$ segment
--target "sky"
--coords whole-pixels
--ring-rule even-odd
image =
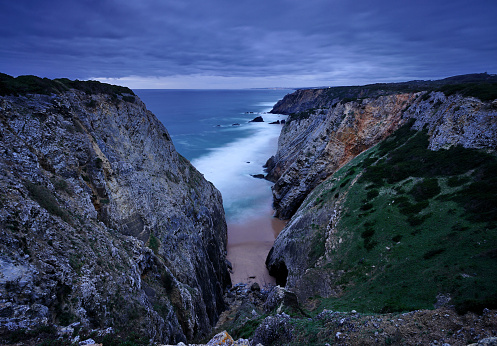
[[[125,0],[6,0],[0,2],[0,72],[15,76],[28,74],[51,78],[93,79],[138,89],[143,88],[204,89],[286,87],[290,88],[346,85],[442,78],[467,73],[497,73],[497,0],[409,0]]]

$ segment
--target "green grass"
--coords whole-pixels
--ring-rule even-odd
[[[155,254],[158,255],[159,248],[160,246],[160,242],[158,238],[151,234],[149,239],[148,246],[151,250],[152,249]]]
[[[311,197],[320,201],[315,207],[322,208],[334,201],[336,186],[341,186],[347,195],[335,237],[344,240],[333,254],[328,254],[330,261],[322,266],[332,273],[342,273],[335,283],[343,292],[340,296],[323,299],[315,312],[326,308],[336,310],[353,310],[377,313],[432,308],[439,293],[449,293],[453,298],[452,302],[460,312],[497,307],[495,291],[497,280],[494,269],[497,265],[497,181],[495,177],[497,156],[481,151],[457,147],[436,152],[429,151],[426,132],[412,132],[407,125],[389,139],[354,160],[335,173],[333,185],[328,182]],[[350,179],[363,172],[355,184],[350,185]]]

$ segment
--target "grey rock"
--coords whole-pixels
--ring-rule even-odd
[[[497,344],[497,337],[491,337],[489,338],[485,338],[479,341],[477,344],[478,345],[492,346],[496,346]]]
[[[256,117],[250,121],[248,122],[264,122],[263,118],[261,117],[263,116],[258,116]]]
[[[326,259],[326,253],[333,253],[341,240],[334,236],[335,226],[340,218],[343,196],[339,195],[333,196],[319,208],[315,208],[315,192],[333,188],[334,181],[331,174],[358,155],[383,140],[408,121],[413,121],[413,129],[427,129],[429,137],[429,149],[439,150],[458,145],[468,148],[478,148],[493,151],[497,149],[497,111],[490,102],[483,102],[475,98],[456,95],[446,96],[440,92],[424,92],[377,96],[349,102],[343,102],[325,97],[326,91],[322,89],[297,91],[285,98],[275,106],[272,112],[286,114],[316,109],[309,117],[291,118],[284,126],[278,142],[278,152],[266,163],[267,178],[275,182],[273,189],[274,206],[278,217],[289,220],[285,228],[278,236],[267,257],[266,264],[271,275],[275,277],[278,284],[293,290],[301,301],[316,294],[327,297],[341,295],[334,282],[342,273],[331,273],[320,266]],[[313,239],[320,237],[323,241],[326,250],[313,256]],[[321,233],[310,225],[322,225]]]
[[[221,195],[187,160],[177,153],[166,129],[137,97],[131,103],[104,93],[91,95],[73,90],[61,94],[0,97],[0,240],[0,292],[1,298],[0,334],[21,328],[34,328],[38,325],[52,324],[67,325],[75,321],[87,328],[125,327],[158,342],[177,342],[207,334],[224,308],[223,291],[231,283],[225,259],[227,235]]]
[[[274,316],[270,316],[264,319],[264,320],[258,327],[255,331],[254,334],[251,345],[255,345],[260,344],[264,345],[279,344],[284,344],[289,343],[292,339],[292,334],[293,328],[290,323],[290,316],[284,313],[282,313]]]

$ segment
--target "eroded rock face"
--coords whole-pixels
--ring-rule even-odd
[[[407,103],[415,97],[411,94],[384,96],[375,99],[366,99],[361,104],[354,102],[336,105],[328,109],[319,111],[317,115],[304,119],[286,122],[279,140],[277,153],[269,165],[268,177],[276,182],[273,188],[274,204],[278,218],[289,219],[297,209],[310,191],[340,167],[358,154],[385,138],[398,128],[403,123],[402,112]]]
[[[64,325],[77,321],[90,328],[105,328],[111,326],[123,332],[137,331],[159,342],[177,342],[206,334],[215,323],[224,306],[222,295],[230,280],[225,261],[227,234],[221,195],[190,163],[176,152],[166,129],[137,97],[123,101],[122,96],[100,94],[89,95],[75,90],[58,95],[36,95],[0,97],[0,234],[0,300],[2,332],[49,323]]]
[[[428,93],[424,92],[381,96],[374,98],[367,98],[357,101],[339,103],[330,99],[327,107],[322,89],[298,91],[293,99],[288,97],[278,103],[272,111],[285,114],[314,109],[309,116],[288,121],[285,125],[280,136],[276,155],[268,161],[268,173],[267,178],[275,182],[273,189],[274,205],[277,217],[288,219],[293,215],[310,191],[339,168],[363,151],[373,146],[390,135],[409,119],[416,119],[413,128],[418,129],[427,128],[430,135],[430,149],[436,150],[454,145],[461,145],[467,148],[497,148],[497,110],[489,103],[482,102],[475,98],[466,98],[456,95],[447,97],[441,92]],[[311,100],[317,100],[315,105]]]
[[[341,182],[331,175],[359,154],[387,137],[402,125],[410,121],[414,130],[426,129],[429,137],[429,149],[440,150],[456,145],[493,151],[497,150],[497,110],[491,102],[483,102],[475,98],[456,95],[447,97],[441,92],[420,92],[382,96],[343,103],[338,103],[327,109],[318,109],[306,118],[291,117],[282,130],[277,154],[268,161],[268,176],[276,182],[273,188],[274,205],[280,218],[290,219],[285,228],[278,236],[267,258],[266,264],[271,274],[276,277],[278,284],[283,285],[295,292],[303,300],[316,295],[325,297],[341,295],[341,287],[335,283],[341,272],[330,273],[325,266],[326,260],[337,252],[343,239],[337,236],[337,225],[341,218],[343,205],[347,199],[346,190],[340,190]],[[339,192],[329,195],[325,203],[320,204],[321,192],[335,189]],[[290,110],[301,109],[291,101],[288,106]],[[355,184],[355,179],[343,179],[348,186]],[[307,104],[304,109],[317,108]],[[278,112],[284,111],[280,103]]]

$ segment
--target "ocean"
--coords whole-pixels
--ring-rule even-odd
[[[292,90],[146,90],[142,89],[134,91],[145,103],[148,109],[152,111],[168,130],[177,151],[186,158],[210,181],[219,189],[222,195],[228,229],[228,258],[233,266],[232,283],[244,282],[275,283],[268,274],[264,262],[277,234],[285,224],[272,217],[272,204],[271,183],[263,179],[254,178],[252,175],[264,173],[263,166],[269,157],[276,153],[278,137],[282,126],[268,123],[278,120],[284,120],[286,116],[267,113],[277,101]],[[263,116],[264,123],[248,122],[258,116]]]

